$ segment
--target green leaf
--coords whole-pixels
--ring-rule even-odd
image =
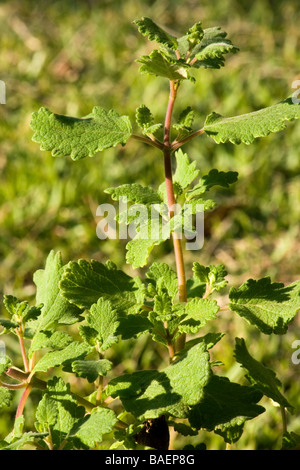
[[[118,144],[124,145],[131,135],[132,129],[128,116],[119,116],[117,112],[113,110],[107,111],[100,107],[94,107],[92,113],[83,118],[77,118],[55,114],[45,108],[41,108],[38,112],[33,113],[31,123],[31,127],[34,132],[32,140],[39,143],[41,150],[52,151],[52,156],[70,156],[74,161],[85,157],[92,157],[98,152],[111,147],[115,147]]]
[[[273,132],[277,132],[286,128],[287,122],[300,118],[300,105],[293,102],[292,98],[287,99],[269,107],[261,109],[257,111],[242,115],[233,117],[224,117],[219,114],[211,113],[206,119],[204,127],[204,131],[218,143],[230,142],[234,144],[241,144],[239,143],[251,144],[255,138],[264,137]]]
[[[219,186],[225,188],[229,188],[229,185],[234,183],[237,181],[238,173],[233,171],[224,172],[216,169],[212,169],[209,174],[204,176],[200,178],[199,182],[192,190],[188,191],[187,196],[187,201],[193,198],[203,194],[208,191],[215,186]]]
[[[45,268],[44,270],[39,270],[34,273],[33,280],[37,287],[36,300],[38,304],[43,304],[42,310],[37,322],[36,333],[42,330],[51,329],[60,324],[71,324],[76,322],[81,319],[81,310],[74,305],[72,305],[60,295],[59,285],[63,272],[63,265],[60,252],[56,253],[52,250],[47,258]]]
[[[113,410],[105,408],[98,407],[93,409],[92,413],[86,416],[80,420],[75,425],[70,433],[69,437],[75,437],[79,438],[82,442],[90,448],[96,447],[97,443],[101,443],[103,439],[103,435],[111,432],[113,428],[117,421],[117,418]]]
[[[42,398],[38,405],[36,412],[36,417],[37,421],[35,424],[37,431],[42,432],[49,432],[50,426],[54,426],[56,424],[58,416],[58,407],[56,401],[45,394]]]
[[[236,53],[239,49],[232,44],[230,40],[226,39],[227,33],[223,32],[220,27],[213,27],[204,30],[204,33],[200,43],[193,51],[193,55],[197,60],[194,65],[196,67],[202,66],[217,69],[224,65],[225,60],[224,55],[228,53]]]
[[[90,348],[87,344],[74,341],[65,348],[61,350],[48,352],[38,361],[34,368],[34,372],[47,372],[50,368],[68,364],[80,358],[82,358],[88,354],[90,350]]]
[[[9,407],[12,400],[12,393],[9,389],[1,387],[0,388],[0,410],[5,407]]]
[[[201,283],[205,283],[207,286],[207,290],[211,294],[214,290],[218,291],[227,286],[227,280],[224,279],[227,275],[227,271],[225,270],[225,266],[221,264],[216,266],[212,265],[206,267],[194,261],[193,265],[193,269],[194,275]]]
[[[156,24],[148,17],[144,17],[139,20],[135,20],[134,22],[138,27],[138,31],[144,36],[148,36],[149,41],[154,41],[160,44],[168,47],[172,49],[177,49],[177,39],[173,36],[168,33]]]
[[[125,316],[119,318],[119,326],[115,334],[122,336],[123,339],[129,339],[135,337],[140,334],[148,332],[153,326],[151,322],[145,317],[140,314],[128,314]]]
[[[144,187],[139,184],[134,183],[132,184],[125,184],[115,188],[108,188],[103,192],[110,194],[113,200],[118,200],[125,197],[128,202],[133,202],[137,204],[142,204],[146,205],[151,204],[161,204],[162,200],[158,193],[150,187]]]
[[[126,250],[127,248],[126,259],[127,263],[131,264],[133,268],[137,268],[145,266],[149,256],[154,247],[161,244],[170,237],[171,230],[171,226],[167,224],[163,225],[159,217],[149,218],[143,223],[141,223],[137,230],[136,236],[126,244]]]
[[[27,321],[34,320],[40,315],[43,304],[36,306],[30,306],[27,301],[20,301],[15,297],[11,295],[3,295],[3,302],[6,309],[10,314],[15,322],[17,326],[21,323],[25,324]]]
[[[139,69],[141,73],[145,73],[166,78],[172,81],[187,79],[194,81],[193,77],[190,76],[188,72],[189,66],[182,61],[173,61],[165,54],[162,51],[154,50],[147,56],[143,56],[136,61],[143,65]]]
[[[178,121],[177,123],[173,125],[173,128],[177,130],[178,132],[177,140],[181,140],[192,132],[192,126],[194,119],[194,114],[195,114],[191,107],[187,107],[187,108],[183,110],[179,116]]]
[[[65,347],[69,345],[73,341],[73,337],[62,331],[49,330],[45,331],[41,331],[35,334],[30,346],[29,353],[30,358],[34,352],[41,349],[45,348],[56,349],[60,349]]]
[[[262,398],[262,394],[257,390],[252,387],[242,386],[236,383],[230,382],[228,378],[216,376],[212,376],[211,380],[209,381],[204,390],[204,395],[201,402],[192,407],[188,418],[190,423],[193,428],[199,429],[203,428],[221,435],[226,442],[232,443],[237,441],[242,434],[245,421],[254,418],[266,410],[262,407],[256,404]]]
[[[65,383],[62,378],[54,377],[47,382],[47,389],[44,396],[46,396],[48,400],[53,400],[56,404],[57,414],[57,418],[53,425],[51,425],[51,435],[54,446],[54,449],[58,449],[60,445],[68,436],[72,429],[78,421],[84,417],[85,413],[85,407],[79,406],[76,400],[70,392],[70,385]]]
[[[65,269],[60,285],[62,295],[70,302],[83,308],[89,309],[92,304],[96,304],[99,298],[105,298],[111,301],[113,307],[119,311],[125,311],[136,304],[139,299],[139,286],[136,280],[109,263],[103,264],[97,261],[93,260],[89,262],[85,260],[80,260],[77,262],[70,262]]]
[[[300,435],[293,432],[286,432],[283,434],[282,443],[282,450],[299,450],[300,442]]]
[[[93,382],[100,376],[106,376],[107,372],[111,370],[112,366],[112,362],[105,359],[95,361],[89,360],[77,360],[72,363],[72,370],[76,376],[86,378],[90,384]]]
[[[275,372],[265,366],[253,358],[248,351],[244,339],[240,338],[235,339],[236,344],[234,352],[237,361],[248,371],[246,376],[250,383],[256,387],[265,395],[283,407],[291,407],[291,406],[279,390],[281,383],[276,376]]]
[[[205,349],[204,343],[196,345],[190,349],[177,360],[162,371],[150,370],[138,371],[131,374],[126,374],[110,381],[107,387],[107,393],[112,396],[120,398],[125,409],[141,420],[156,418],[168,412],[171,416],[185,418],[188,413],[189,407],[201,401],[203,394],[203,389],[210,379],[211,373],[209,363],[209,356]]]
[[[97,343],[102,351],[104,351],[110,347],[119,340],[116,335],[116,331],[119,325],[118,315],[117,311],[113,309],[110,301],[102,298],[100,298],[97,303],[92,305],[88,314],[87,315],[87,321],[90,327],[94,329],[97,333],[96,337]]]
[[[149,282],[154,285],[157,293],[161,293],[165,288],[170,296],[173,300],[175,298],[178,292],[178,284],[177,275],[175,271],[166,263],[154,262],[150,267],[146,275]]]
[[[152,114],[148,107],[142,104],[137,108],[136,113],[136,121],[139,126],[142,130],[144,135],[150,134],[154,134],[162,127],[162,123],[155,124],[153,115]]]
[[[264,334],[283,334],[287,331],[288,325],[293,319],[300,308],[300,281],[297,281],[287,286],[281,283],[272,283],[268,276],[257,281],[250,279],[237,289],[232,287],[229,293],[230,304],[229,305],[230,309],[246,319],[250,323],[258,327]]]
[[[187,154],[183,153],[184,152],[180,149],[175,153],[176,161],[176,170],[173,178],[173,182],[178,184],[183,190],[187,188],[199,175],[199,171],[196,167],[197,163],[195,161],[191,163]]]
[[[219,311],[219,307],[216,301],[212,300],[195,298],[185,303],[184,314],[178,327],[179,331],[186,333],[195,333],[209,321],[216,319],[216,315]]]

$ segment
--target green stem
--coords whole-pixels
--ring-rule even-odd
[[[286,433],[287,431],[287,426],[286,411],[284,406],[280,406],[282,421],[283,429],[283,433]]]

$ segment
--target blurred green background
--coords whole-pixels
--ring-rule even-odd
[[[218,70],[198,70],[196,84],[184,83],[180,89],[175,115],[191,104],[199,113],[199,128],[211,110],[228,116],[249,112],[281,101],[293,92],[292,83],[300,78],[300,8],[298,0],[234,0],[230,1],[162,0],[44,1],[0,1],[0,79],[6,83],[6,105],[0,105],[0,293],[12,293],[21,298],[32,298],[36,289],[31,280],[33,272],[43,266],[50,249],[61,250],[65,262],[82,257],[105,261],[110,258],[130,274],[139,274],[124,263],[126,241],[101,241],[96,237],[97,205],[110,201],[103,191],[108,187],[133,182],[157,186],[162,182],[163,162],[153,149],[130,140],[124,148],[118,147],[77,162],[62,158],[55,159],[31,140],[32,132],[29,126],[31,113],[44,106],[57,113],[81,117],[87,115],[95,105],[116,109],[121,114],[129,115],[133,123],[136,108],[142,103],[150,107],[157,120],[163,120],[168,96],[168,84],[166,80],[139,74],[136,59],[150,51],[153,45],[139,34],[132,21],[146,15],[180,36],[197,21],[203,21],[203,27],[221,26],[241,52],[227,58],[225,68]],[[194,260],[203,264],[224,263],[228,269],[230,285],[239,285],[250,277],[257,278],[268,275],[274,280],[289,283],[299,278],[300,252],[299,224],[300,212],[300,122],[289,124],[287,130],[257,141],[251,146],[216,145],[212,140],[204,136],[183,147],[192,160],[196,160],[202,174],[213,168],[239,171],[239,180],[230,191],[216,192],[215,197],[221,204],[205,218],[205,242],[202,251],[185,253],[188,273]],[[271,366],[275,366],[289,394],[288,398],[299,411],[299,367],[291,363],[292,342],[300,337],[300,322],[296,319],[285,338],[263,338],[231,315],[224,316],[224,327],[233,335],[243,334],[255,343],[251,352]],[[270,413],[248,424],[248,436],[240,441],[243,448],[267,448],[279,446],[280,412],[267,403]],[[151,258],[173,263],[171,245],[167,244],[154,250]],[[230,350],[222,349],[219,359],[226,363],[229,377],[241,377],[241,371],[231,366]],[[291,429],[300,433],[300,425],[296,413],[288,418]],[[213,438],[215,446],[223,445],[221,439]],[[121,345],[118,354],[126,354]],[[149,355],[144,367],[152,360]],[[130,367],[134,368],[133,358]]]

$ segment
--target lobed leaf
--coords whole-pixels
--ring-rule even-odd
[[[151,204],[161,204],[162,200],[158,193],[150,187],[145,187],[136,183],[131,184],[125,184],[115,188],[109,188],[104,191],[109,194],[110,194],[113,200],[118,200],[121,198],[126,198],[128,202],[133,202],[137,204],[142,204],[146,205]]]
[[[92,113],[83,118],[77,118],[55,114],[46,108],[42,108],[37,112],[33,113],[30,127],[34,130],[33,141],[40,143],[41,150],[51,151],[53,156],[70,156],[74,161],[85,157],[92,157],[98,152],[111,147],[114,147],[119,144],[124,145],[132,134],[132,129],[128,116],[119,116],[117,112],[113,110],[107,111],[100,107],[94,107]]]
[[[150,41],[155,41],[160,44],[168,47],[172,49],[177,49],[177,40],[174,36],[169,34],[155,23],[154,24],[153,20],[147,17],[142,18],[133,22],[138,26],[138,31],[144,36],[148,36]]]
[[[70,302],[83,308],[89,309],[92,304],[97,304],[99,298],[105,298],[111,301],[113,307],[119,311],[123,311],[135,306],[139,298],[139,285],[136,280],[114,266],[108,263],[104,264],[94,260],[89,262],[85,260],[80,260],[77,262],[70,262],[65,269],[60,285],[62,295]]]
[[[193,77],[189,75],[188,71],[190,67],[183,61],[171,61],[169,57],[164,53],[162,51],[154,50],[147,56],[143,56],[136,61],[143,65],[139,69],[141,73],[148,73],[148,74],[162,77],[167,78],[171,81],[174,81],[188,79],[194,81]]]

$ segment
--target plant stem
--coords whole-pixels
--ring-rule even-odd
[[[177,149],[186,143],[199,136],[203,134],[204,133],[204,129],[199,129],[199,130],[194,132],[183,139],[179,141],[175,140],[172,144],[171,147],[173,151]]]
[[[174,217],[175,204],[176,202],[174,192],[172,176],[172,172],[171,157],[172,151],[170,139],[171,129],[171,122],[173,110],[178,88],[178,84],[173,81],[170,81],[170,91],[168,105],[165,119],[164,132],[164,148],[163,152],[164,156],[165,182],[169,213],[170,218]],[[177,271],[178,282],[179,302],[186,302],[187,300],[185,271],[181,241],[175,231],[172,234],[176,267]],[[183,335],[179,345],[181,349],[185,342],[185,335]]]
[[[20,328],[20,330],[16,330],[20,345],[22,355],[25,371],[28,372],[29,370],[29,365],[26,353],[24,342],[23,333]]]
[[[284,406],[280,406],[282,421],[283,429],[283,433],[286,433],[287,431],[287,426],[286,411]]]
[[[134,134],[132,134],[131,137],[142,142],[160,149],[162,150],[163,148],[163,143],[156,139],[157,138],[152,139]]]
[[[23,414],[24,407],[28,397],[32,389],[32,385],[28,384],[25,389],[21,397],[17,410],[16,415],[16,419]]]

